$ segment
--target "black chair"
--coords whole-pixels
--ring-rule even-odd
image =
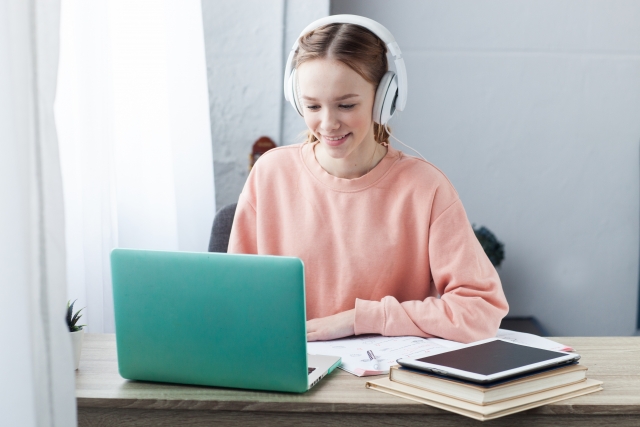
[[[222,207],[215,215],[212,228],[208,250],[210,252],[219,252],[226,253],[228,249],[229,240],[237,203],[233,203]]]

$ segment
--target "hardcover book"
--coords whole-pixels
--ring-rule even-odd
[[[487,405],[478,405],[443,395],[391,381],[387,378],[367,382],[366,387],[372,389],[449,411],[481,421],[490,420],[551,403],[595,392],[602,390],[601,381],[591,379],[541,392]]]
[[[500,381],[494,384],[486,385],[475,384],[467,381],[449,378],[395,365],[391,367],[389,379],[394,382],[400,383],[458,399],[471,403],[481,405],[491,404],[556,388],[585,381],[587,368],[578,364],[574,364],[511,379]]]

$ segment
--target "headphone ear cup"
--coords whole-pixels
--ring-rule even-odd
[[[298,103],[297,83],[296,74],[296,69],[294,68],[291,73],[287,81],[286,87],[287,93],[287,98],[292,106],[297,111],[300,116],[304,116],[303,115],[301,107]]]
[[[398,93],[397,77],[393,71],[387,71],[381,80],[377,88],[373,108],[373,118],[374,122],[383,125],[387,123],[395,112],[395,104]]]
[[[397,77],[398,76],[394,75],[389,86],[388,90],[383,103],[381,115],[381,119],[380,124],[385,125],[392,117],[396,110],[396,103],[398,96],[398,88]]]

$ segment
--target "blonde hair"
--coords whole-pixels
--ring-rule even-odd
[[[384,74],[388,71],[387,48],[384,42],[372,32],[365,28],[354,24],[342,23],[332,23],[313,30],[300,37],[298,49],[293,58],[293,65],[296,69],[305,62],[315,59],[331,58],[340,61],[355,71],[367,81],[377,87]],[[385,145],[389,143],[389,128],[374,122],[374,140],[380,144]],[[318,140],[310,129],[302,132],[300,136],[306,134],[305,143],[311,143]]]

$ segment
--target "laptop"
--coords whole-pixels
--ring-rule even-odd
[[[111,253],[111,263],[119,375],[125,379],[287,392],[306,392],[341,363],[340,357],[306,354],[306,318],[303,263],[299,258],[291,257],[213,253],[173,252],[125,249],[114,249]]]

